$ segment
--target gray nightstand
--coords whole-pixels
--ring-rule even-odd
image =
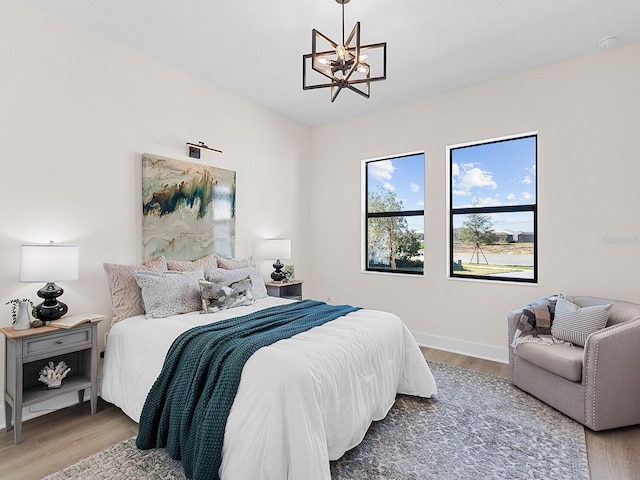
[[[88,323],[67,329],[46,326],[24,330],[16,330],[12,327],[0,328],[6,339],[5,406],[6,430],[14,429],[14,440],[17,445],[21,442],[22,420],[22,411],[24,407],[72,392],[78,392],[79,403],[84,402],[84,389],[91,388],[91,415],[95,414],[97,405],[97,373],[98,369],[97,334],[97,323]],[[62,360],[72,369],[59,388],[51,390],[38,380],[39,372],[50,360],[56,365]]]
[[[271,296],[284,298],[298,300],[302,300],[302,288],[303,280],[295,280],[293,281],[284,283],[278,282],[265,282],[268,295]]]

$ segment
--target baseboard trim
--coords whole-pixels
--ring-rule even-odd
[[[508,363],[508,349],[505,347],[498,347],[482,344],[464,341],[451,338],[412,332],[413,335],[419,345],[436,349],[484,359],[502,363]]]
[[[78,396],[77,392],[71,392],[67,394],[23,408],[23,422],[52,412],[64,408],[76,405],[78,404]],[[4,403],[0,407],[0,428],[4,429],[6,428],[5,415],[5,408]],[[90,389],[85,390],[85,396],[84,401],[90,401]]]

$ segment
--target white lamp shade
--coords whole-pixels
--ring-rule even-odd
[[[79,263],[79,248],[77,245],[55,244],[34,244],[32,245],[21,245],[21,252],[20,275],[20,282],[52,282],[78,279]]]
[[[266,258],[271,259],[291,259],[291,239],[286,239],[273,239],[267,240],[266,249]]]

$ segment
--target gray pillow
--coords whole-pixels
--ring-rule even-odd
[[[246,277],[229,285],[224,285],[204,280],[199,280],[202,308],[201,313],[214,313],[222,310],[239,306],[252,304],[254,301],[250,277]]]
[[[256,264],[250,266],[229,270],[222,268],[211,269],[206,271],[205,277],[208,281],[229,286],[232,283],[236,282],[249,276],[251,280],[253,297],[255,299],[261,299],[267,297],[266,287],[259,268]]]
[[[590,306],[586,307],[581,307],[560,297],[556,303],[555,314],[551,329],[552,336],[556,338],[570,342],[577,345],[584,346],[589,335],[605,327],[608,319],[612,304]]]
[[[138,271],[134,272],[135,278],[141,289],[146,314],[147,318],[163,318],[174,315],[200,310],[201,305],[199,281],[204,278],[204,269],[200,268],[195,270],[186,272],[170,271],[159,273]]]

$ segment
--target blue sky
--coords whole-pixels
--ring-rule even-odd
[[[456,148],[451,151],[452,161],[451,170],[453,179],[452,192],[452,206],[456,208],[471,206],[474,198],[478,200],[480,206],[521,205],[535,203],[536,166],[536,137],[526,137],[506,141]]]
[[[369,191],[376,192],[380,187],[395,192],[397,199],[402,200],[405,210],[424,210],[424,153],[377,161],[368,162],[368,181]],[[424,217],[407,217],[410,227],[419,233],[424,233]]]
[[[480,206],[495,206],[531,204],[536,202],[536,136],[531,136],[503,141],[460,147],[452,149],[452,207],[457,208],[472,206],[475,198]],[[406,210],[424,209],[424,154],[419,154],[368,162],[368,182],[370,191],[377,191],[379,187],[395,192],[398,199],[402,200]],[[533,231],[533,217],[530,212],[491,214],[494,229],[527,232]],[[420,217],[407,217],[410,227],[420,233],[424,232],[424,219]],[[454,217],[454,228],[458,228],[466,219],[466,214]]]
[[[536,137],[533,136],[491,143],[455,148],[451,150],[452,196],[452,207],[457,208],[472,206],[475,198],[479,206],[523,205],[536,203]],[[515,231],[533,231],[533,217],[531,213],[491,214],[494,229],[503,229]],[[467,217],[459,216],[454,219],[454,228],[458,228]]]

